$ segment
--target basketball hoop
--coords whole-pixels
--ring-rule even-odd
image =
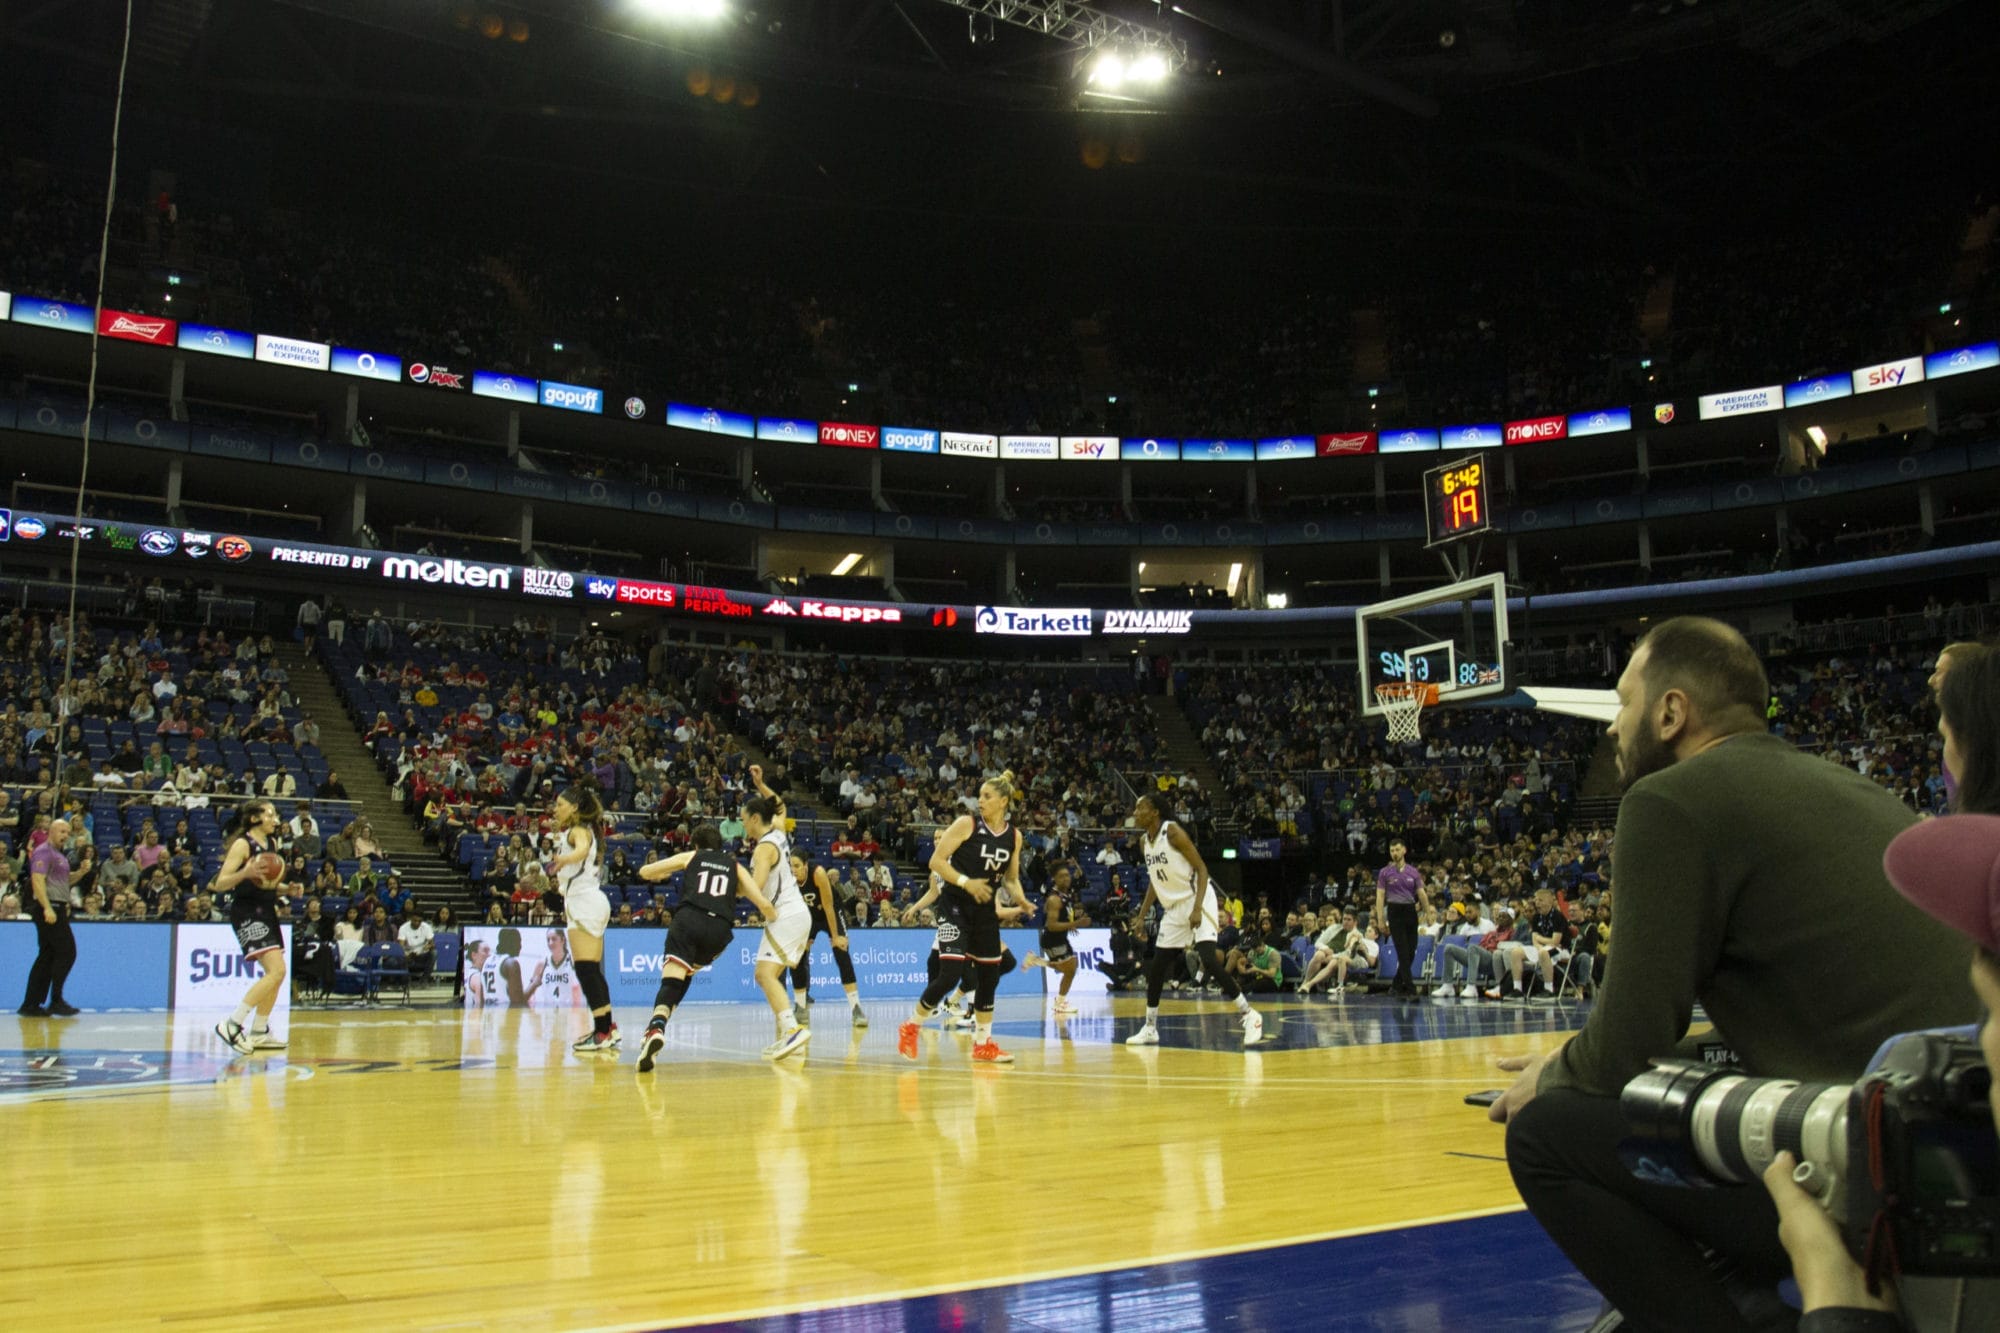
[[[1374,686],[1374,692],[1388,727],[1388,738],[1393,743],[1414,742],[1420,740],[1420,716],[1423,708],[1437,704],[1439,691],[1434,684],[1396,682]]]

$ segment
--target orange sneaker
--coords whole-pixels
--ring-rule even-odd
[[[973,1063],[998,1064],[1013,1064],[1014,1057],[997,1046],[997,1042],[989,1041],[982,1043],[975,1043],[972,1052]]]
[[[898,1028],[897,1048],[899,1053],[903,1058],[914,1061],[918,1059],[918,1048],[919,1026],[916,1022],[905,1022]]]

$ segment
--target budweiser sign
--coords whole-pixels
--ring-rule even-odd
[[[1377,450],[1377,438],[1375,432],[1322,434],[1317,437],[1317,453],[1320,457],[1374,454]]]
[[[98,313],[98,331],[102,336],[156,345],[172,346],[176,341],[178,324],[175,320],[140,315],[106,309]]]

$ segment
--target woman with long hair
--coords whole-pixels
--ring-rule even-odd
[[[276,909],[276,888],[283,876],[264,880],[252,869],[255,858],[276,851],[279,820],[275,805],[266,799],[242,803],[227,831],[224,861],[211,887],[214,894],[230,893],[229,920],[245,958],[258,961],[263,974],[251,984],[231,1016],[215,1025],[216,1034],[239,1053],[285,1048],[285,1040],[269,1031],[268,1020],[286,980],[286,960]]]
[[[592,1017],[592,1030],[573,1043],[572,1049],[581,1054],[615,1051],[621,1041],[612,1013],[610,989],[602,967],[604,935],[610,916],[610,903],[601,886],[604,811],[596,787],[586,780],[561,793],[554,805],[558,847],[552,868],[569,927],[568,938],[576,982]]]

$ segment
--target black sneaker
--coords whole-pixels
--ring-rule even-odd
[[[66,1017],[79,1015],[82,1011],[78,1008],[64,1001],[58,1001],[51,1004],[48,1009],[48,1013],[53,1016]]]
[[[20,1017],[45,1018],[50,1016],[49,1011],[39,1006],[29,1004],[25,1004],[16,1011]]]

